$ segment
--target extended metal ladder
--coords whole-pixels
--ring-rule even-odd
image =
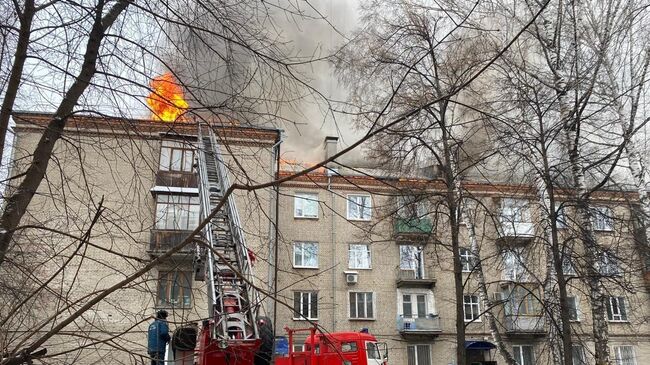
[[[220,347],[224,348],[235,342],[259,339],[256,318],[260,303],[259,295],[253,286],[253,278],[250,258],[236,205],[234,196],[230,195],[221,210],[213,217],[205,228],[204,233],[209,249],[204,255],[206,275],[208,282],[209,318],[213,320],[211,327],[211,338],[219,343]],[[223,199],[223,195],[231,185],[229,179],[228,173],[216,136],[209,126],[203,124],[199,129],[198,164],[200,201],[202,219],[206,218]]]

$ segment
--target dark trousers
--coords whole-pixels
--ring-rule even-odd
[[[158,353],[149,353],[149,354],[151,358],[151,365],[164,365],[164,360],[165,354],[164,352],[160,352]]]

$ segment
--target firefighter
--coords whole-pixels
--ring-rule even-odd
[[[156,314],[156,318],[152,324],[151,323],[148,329],[148,352],[151,358],[151,365],[163,365],[165,356],[166,346],[170,339],[168,322],[166,320],[168,313],[164,310],[159,310]]]

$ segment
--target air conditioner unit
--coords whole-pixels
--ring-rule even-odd
[[[349,284],[356,284],[358,281],[358,272],[346,271],[344,272],[346,279],[346,283]]]

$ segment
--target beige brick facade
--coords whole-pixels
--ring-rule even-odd
[[[277,274],[278,305],[264,295],[262,311],[272,317],[277,308],[276,333],[281,336],[283,327],[307,327],[309,322],[294,317],[296,292],[317,293],[317,323],[328,332],[367,329],[389,347],[389,364],[407,364],[409,345],[422,357],[430,356],[430,365],[453,364],[456,343],[453,270],[448,223],[442,214],[431,214],[432,234],[396,234],[398,197],[406,186],[430,194],[441,187],[436,182],[395,179],[378,180],[361,176],[330,176],[317,172],[282,184],[278,195],[278,268],[273,271],[275,194],[271,187],[251,192],[239,191],[235,196],[249,247],[256,253],[255,276],[260,289],[273,291],[272,276]],[[25,328],[41,328],[44,315],[51,315],[57,310],[70,311],[79,306],[74,302],[119,282],[157,256],[150,251],[151,230],[155,228],[156,194],[151,192],[157,180],[161,140],[194,133],[190,127],[140,121],[130,123],[89,119],[77,121],[65,136],[70,142],[60,141],[44,182],[32,202],[23,223],[42,225],[80,237],[88,228],[95,208],[103,196],[104,211],[81,254],[68,263],[64,261],[80,242],[49,231],[27,230],[19,238],[22,259],[41,280],[67,263],[66,274],[56,278],[58,289],[42,292],[38,314],[22,308],[0,337],[10,349],[24,334]],[[85,350],[59,354],[60,363],[95,364],[101,358],[108,363],[145,363],[146,325],[159,305],[159,272],[193,272],[193,253],[177,254],[132,283],[115,292],[66,329],[66,335],[56,336],[48,353],[54,354],[82,346]],[[637,365],[650,363],[650,310],[647,285],[636,262],[626,195],[602,192],[595,196],[595,202],[615,209],[614,231],[597,233],[599,244],[614,249],[623,259],[620,276],[605,284],[613,296],[626,297],[627,320],[610,323],[611,346],[633,346]],[[232,180],[247,185],[268,182],[275,176],[274,146],[278,137],[277,132],[227,126],[221,132]],[[490,295],[505,290],[503,256],[493,218],[503,198],[535,199],[529,190],[495,185],[469,184],[487,209],[476,214],[477,233]],[[191,304],[169,306],[171,327],[207,317],[205,282],[192,281]],[[22,170],[40,135],[39,116],[27,115],[18,120],[14,173]],[[578,298],[578,321],[572,322],[576,340],[583,342],[589,359],[591,321],[587,289],[577,280],[570,282],[569,291]],[[549,353],[544,327],[535,333],[512,332],[505,335],[509,345],[531,345],[539,364],[545,363]],[[544,280],[544,251],[532,241],[519,246],[526,247],[526,264],[533,276],[530,282]],[[400,260],[400,247],[407,245],[422,247],[423,268],[416,279]],[[351,195],[371,196],[372,214],[370,220],[349,220],[348,203]],[[296,194],[311,194],[318,199],[318,217],[295,217]],[[349,267],[351,245],[366,245],[370,250],[369,267]],[[467,325],[467,340],[492,341],[486,321],[478,321]],[[404,326],[403,318],[406,298],[411,301],[411,310],[426,315]],[[302,254],[296,264],[296,242],[318,250],[316,265],[311,254]],[[467,274],[466,294],[475,295],[476,282]],[[364,302],[371,297],[373,306],[357,306],[351,314],[350,300]],[[504,303],[496,308],[500,322],[506,326]],[[346,272],[356,272],[357,283],[346,282]],[[297,297],[309,312],[311,297]],[[502,363],[495,349],[484,357]],[[468,242],[467,230],[461,226],[461,242]],[[531,223],[538,220],[533,206]],[[560,234],[569,237],[569,228]],[[5,316],[10,305],[0,311]]]

